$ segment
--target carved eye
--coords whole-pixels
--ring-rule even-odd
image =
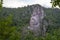
[[[33,17],[32,20],[35,20]]]
[[[34,20],[33,25],[37,25],[39,23],[33,18],[32,17],[33,22]]]
[[[37,25],[39,23],[37,22],[36,22],[32,25]]]

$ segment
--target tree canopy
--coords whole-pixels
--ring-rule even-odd
[[[3,0],[0,0],[0,10],[2,7]]]
[[[51,0],[52,6],[53,7],[59,6],[60,8],[60,0]]]

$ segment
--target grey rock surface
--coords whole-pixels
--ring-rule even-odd
[[[37,5],[32,7],[33,9],[33,14],[31,15],[30,22],[30,26],[27,28],[33,32],[35,36],[36,36],[40,35],[45,36],[46,31],[46,27],[45,23],[48,23],[44,20],[43,20],[46,15],[45,13],[44,15],[44,10],[43,9],[40,5]]]

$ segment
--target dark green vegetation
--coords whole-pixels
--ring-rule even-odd
[[[3,0],[0,0],[0,10],[2,8]]]
[[[60,0],[51,0],[52,6],[53,7],[59,6],[60,8]]]
[[[35,37],[33,36],[33,33],[28,30],[29,33],[26,34],[24,37],[23,36],[24,34],[22,34],[22,30],[24,27],[28,27],[29,24],[29,22],[32,12],[33,9],[32,9],[32,6],[34,6],[33,4],[32,6],[22,7],[22,8],[2,8],[2,10],[0,11],[0,40],[60,40],[60,10],[56,8],[56,9],[52,9],[52,8],[45,8],[43,7],[44,8],[44,11],[46,13],[46,17],[45,17],[46,19],[49,22],[49,26],[47,27],[46,37]],[[36,5],[35,6],[36,6]]]

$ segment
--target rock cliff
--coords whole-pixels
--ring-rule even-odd
[[[33,12],[30,19],[30,24],[29,22],[30,26],[27,28],[30,30],[34,33],[35,37],[36,36],[40,35],[45,36],[47,23],[45,19],[44,19],[46,15],[44,12],[43,8],[41,7],[43,6],[37,5],[36,6],[32,6]]]

